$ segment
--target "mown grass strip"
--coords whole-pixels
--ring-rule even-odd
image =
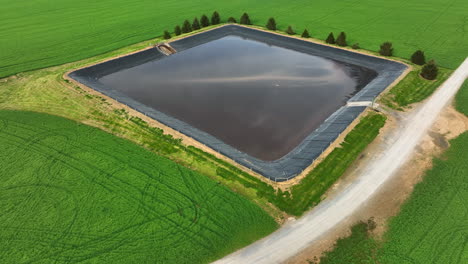
[[[435,81],[426,80],[419,75],[420,71],[419,67],[416,67],[415,70],[411,71],[405,78],[396,85],[386,94],[382,96],[381,102],[393,109],[402,110],[407,107],[411,104],[415,103],[420,102],[429,97],[450,75],[454,71],[447,69],[443,68],[439,68],[439,75]]]

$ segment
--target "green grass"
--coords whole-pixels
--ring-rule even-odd
[[[466,133],[451,142],[451,147],[442,159],[434,159],[434,168],[427,172],[423,182],[417,185],[410,199],[402,208],[400,214],[390,221],[389,231],[386,235],[386,240],[378,255],[381,263],[441,263],[445,264],[458,263],[465,263],[468,259],[468,251],[466,250],[468,229],[468,208],[466,204],[468,197],[468,183],[466,179],[468,168],[465,163],[468,158],[468,134]]]
[[[205,263],[215,260],[268,234],[277,228],[276,222],[261,208],[215,181],[150,152],[129,141],[119,138],[95,128],[59,117],[39,113],[1,110],[0,115],[0,226],[0,258],[2,263],[183,263]]]
[[[320,0],[314,1],[304,0],[292,1],[281,0],[275,1],[257,0],[216,1],[202,0],[197,1],[147,0],[116,0],[86,1],[56,0],[16,1],[0,0],[0,31],[2,35],[0,42],[0,77],[28,70],[61,64],[86,58],[158,36],[166,29],[172,31],[175,25],[205,13],[209,15],[215,10],[219,11],[224,22],[229,16],[239,17],[243,12],[248,12],[254,24],[264,26],[269,17],[275,17],[280,29],[285,30],[290,24],[298,33],[307,27],[312,36],[324,40],[328,33],[346,31],[349,43],[358,42],[362,48],[377,51],[383,41],[393,41],[396,56],[407,58],[417,49],[423,49],[429,58],[433,58],[442,66],[453,69],[466,57],[465,48],[468,44],[466,16],[468,12],[468,2],[464,0],[440,0],[414,1],[402,0],[386,1],[382,0],[338,1]]]
[[[435,81],[430,81],[423,78],[419,75],[420,70],[418,66],[416,69],[408,73],[406,77],[396,85],[387,93],[382,96],[381,101],[383,103],[389,107],[395,109],[402,110],[407,107],[411,104],[423,101],[425,99],[431,95],[450,75],[452,72],[452,70],[441,68],[439,68],[439,75]]]
[[[455,100],[455,104],[456,108],[459,112],[464,113],[467,117],[468,115],[468,80],[465,80],[464,84],[462,86],[456,96]]]

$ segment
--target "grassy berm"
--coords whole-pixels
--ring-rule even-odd
[[[1,110],[0,118],[0,263],[205,263],[215,260],[268,234],[277,228],[276,222],[258,206],[211,179],[154,154],[131,142],[82,124],[59,117],[39,113]]]

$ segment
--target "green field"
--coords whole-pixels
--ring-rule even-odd
[[[176,24],[181,24],[184,19],[191,19],[204,13],[209,15],[215,10],[220,11],[223,22],[230,16],[238,17],[244,12],[248,12],[254,24],[264,26],[269,17],[275,17],[280,29],[285,30],[289,24],[298,32],[307,27],[312,36],[323,40],[331,30],[337,34],[343,30],[348,34],[348,43],[358,42],[362,48],[375,51],[383,41],[393,41],[396,56],[407,58],[417,49],[425,50],[427,56],[435,59],[442,67],[455,68],[465,57],[468,44],[468,24],[466,16],[468,12],[468,2],[464,0],[395,0],[391,1],[377,0],[319,0],[315,1],[303,0],[291,1],[281,0],[275,1],[257,0],[216,1],[202,0],[195,1],[181,0],[112,0],[90,1],[53,0],[15,1],[0,0],[0,77],[28,70],[61,64],[86,58],[161,35],[163,30],[172,30]]]
[[[217,259],[270,233],[277,228],[276,222],[265,212],[251,202],[210,179],[156,155],[132,143],[91,127],[62,118],[39,113],[1,110],[0,115],[0,166],[1,170],[0,193],[0,263],[204,263]]]
[[[379,253],[380,263],[389,263],[402,264],[419,263],[462,264],[468,261],[467,239],[468,233],[468,207],[466,203],[468,199],[468,167],[465,163],[468,159],[468,134],[466,133],[451,142],[451,148],[442,158],[434,160],[434,168],[427,172],[423,181],[417,185],[409,201],[403,206],[400,214],[390,221],[389,230],[385,237],[386,241]]]
[[[338,241],[334,250],[325,254],[320,264],[340,264],[344,263],[365,264],[403,264],[424,263],[447,264],[463,264],[468,262],[467,238],[468,234],[468,207],[466,203],[468,199],[468,167],[466,162],[468,158],[468,133],[464,133],[452,141],[449,150],[439,158],[434,158],[434,167],[427,172],[422,182],[417,184],[409,200],[403,205],[399,214],[390,220],[388,230],[381,241],[377,241],[364,230],[361,223],[354,227],[351,236]],[[467,105],[468,81],[465,84],[456,96],[456,105],[458,110],[468,115]]]
[[[0,77],[17,74],[9,78],[0,79],[0,158],[0,263],[32,262],[45,263],[113,263],[188,263],[209,262],[250,243],[272,232],[278,226],[271,216],[281,219],[285,214],[300,215],[322,200],[325,193],[378,134],[385,121],[385,117],[371,112],[352,130],[343,143],[298,184],[286,192],[277,191],[270,185],[227,162],[193,147],[188,147],[155,127],[100,96],[92,94],[62,78],[63,74],[77,68],[141,49],[161,40],[156,38],[166,29],[171,30],[184,20],[219,10],[222,20],[248,11],[254,24],[264,26],[268,17],[275,16],[281,31],[290,24],[298,33],[306,26],[314,38],[324,39],[329,32],[346,31],[350,45],[357,41],[362,48],[375,51],[382,42],[389,40],[394,43],[396,56],[407,58],[415,49],[422,49],[441,66],[454,69],[465,57],[468,3],[464,0],[394,1],[305,1],[220,1],[118,0],[86,1],[55,0],[13,1],[0,0]],[[386,102],[398,108],[426,98],[451,71],[444,69],[437,82],[421,81],[413,72],[390,92]],[[363,244],[373,253],[375,243],[361,233]],[[24,72],[53,65],[60,66]]]

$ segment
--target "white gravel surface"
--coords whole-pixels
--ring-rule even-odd
[[[244,264],[281,263],[298,253],[353,213],[375,193],[377,189],[389,179],[405,161],[409,159],[417,145],[434,122],[441,111],[450,101],[468,76],[468,57],[424,104],[403,120],[399,129],[386,141],[390,142],[388,149],[377,157],[374,162],[367,164],[351,184],[346,187],[343,191],[329,199],[325,200],[312,210],[296,221],[291,221],[269,236],[225,257],[214,263],[220,264],[235,263]]]

